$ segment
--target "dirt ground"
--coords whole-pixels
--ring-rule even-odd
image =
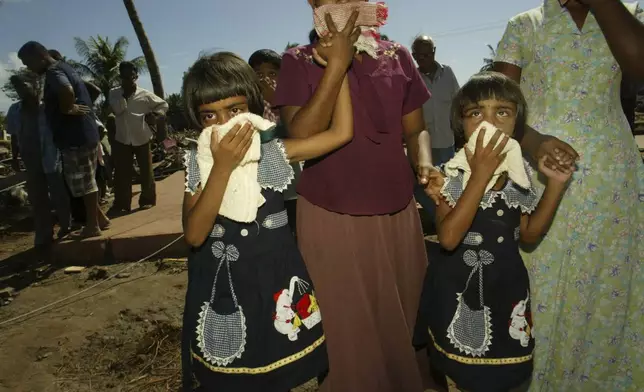
[[[0,356],[0,391],[14,392],[163,391],[180,391],[180,331],[187,276],[185,260],[154,260],[137,263],[121,263],[109,266],[92,267],[75,274],[65,274],[64,269],[34,263],[32,248],[33,236],[31,220],[13,210],[11,220],[0,218]],[[294,391],[311,392],[318,390],[314,381]],[[7,287],[16,288],[9,300],[3,299],[2,290]],[[74,296],[45,309],[40,308],[70,296]]]
[[[46,392],[55,391],[76,392],[101,391],[178,391],[180,383],[180,359],[179,354],[181,317],[187,277],[184,260],[159,261],[136,264],[127,264],[89,268],[78,274],[67,275],[61,270],[21,291],[10,305],[0,308],[0,323],[10,322],[0,327],[0,390],[16,392]],[[100,286],[39,313],[37,308],[97,284]],[[11,319],[36,310],[34,315],[12,322]],[[314,385],[310,384],[305,388],[298,388],[298,391],[315,391]],[[117,274],[126,267],[128,272]],[[104,277],[115,275],[110,281]]]
[[[33,242],[33,227],[27,208],[11,210],[11,219],[0,211],[0,330],[0,392],[44,392],[139,391],[143,392],[180,391],[180,328],[187,277],[186,260],[150,260],[139,263],[120,263],[108,266],[91,267],[74,274],[65,274],[63,268],[34,264],[35,257],[31,250]],[[316,382],[312,381],[293,392],[316,392]],[[6,286],[16,289],[9,301],[2,298],[2,291]]]

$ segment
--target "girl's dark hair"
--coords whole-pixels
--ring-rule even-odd
[[[517,106],[517,116],[514,134],[515,139],[520,140],[523,136],[525,129],[527,118],[527,104],[519,85],[511,79],[505,75],[497,72],[485,71],[475,75],[464,84],[454,98],[451,107],[451,125],[455,138],[455,146],[458,150],[465,145],[466,141],[463,126],[463,112],[466,106],[488,99],[496,99],[515,103]]]
[[[185,110],[188,119],[198,127],[202,127],[198,109],[200,105],[207,104],[237,96],[243,96],[247,98],[250,113],[262,116],[264,111],[264,103],[257,76],[249,64],[232,52],[219,52],[199,58],[189,69],[184,76],[182,91]]]
[[[255,68],[261,65],[261,64],[268,63],[274,66],[280,70],[282,57],[276,52],[272,50],[268,49],[263,49],[255,52],[251,55],[248,62],[251,67]]]

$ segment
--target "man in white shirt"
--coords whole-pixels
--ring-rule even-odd
[[[111,109],[115,116],[116,129],[112,151],[114,166],[114,203],[111,210],[111,214],[127,213],[131,212],[133,164],[133,156],[135,156],[140,170],[141,192],[139,203],[140,209],[148,209],[156,205],[156,192],[152,165],[151,140],[153,135],[148,123],[156,120],[158,116],[163,116],[168,109],[168,104],[161,98],[137,85],[138,73],[136,67],[130,62],[123,62],[118,66],[121,80],[121,87],[112,90],[108,98]]]

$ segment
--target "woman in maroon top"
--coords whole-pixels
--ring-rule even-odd
[[[426,138],[420,146],[429,147],[428,133],[424,130],[422,107],[430,95],[407,50],[396,43],[380,42],[377,58],[353,52],[355,13],[344,31],[338,32],[327,21],[333,36],[329,46],[315,46],[326,67],[316,64],[313,45],[291,49],[283,57],[274,104],[281,107],[281,115],[291,137],[304,137],[328,129],[342,79],[348,74],[354,118],[354,138],[348,145],[318,160],[307,161],[298,185],[297,230],[299,245],[312,278],[324,317],[331,373],[321,387],[322,391],[345,392],[418,392],[424,390],[411,339],[427,260],[419,217],[413,197],[414,176],[404,151],[403,136],[413,162],[422,176],[429,176],[431,157],[428,150],[419,151],[419,139]],[[320,0],[314,6],[337,2],[333,0]]]

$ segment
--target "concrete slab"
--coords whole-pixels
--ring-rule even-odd
[[[181,210],[184,186],[184,175],[180,171],[157,183],[157,205],[153,208],[142,211],[134,210],[131,214],[112,219],[112,225],[110,229],[105,231],[102,237],[92,238],[79,241],[73,239],[61,242],[55,247],[56,258],[65,264],[84,265],[91,265],[127,261],[135,261],[145,257],[175,240],[182,234]],[[187,255],[188,249],[183,240],[180,240],[160,253],[158,257],[182,257]],[[136,185],[134,191],[135,196],[131,205],[137,206],[139,189]]]

